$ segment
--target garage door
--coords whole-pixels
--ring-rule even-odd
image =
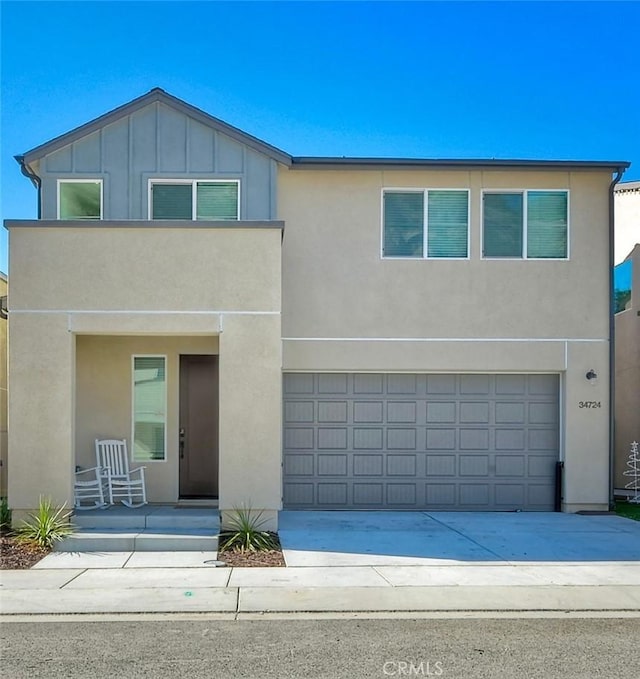
[[[558,375],[332,374],[284,374],[283,499],[285,508],[334,509],[552,510],[554,505],[554,478],[559,446]]]

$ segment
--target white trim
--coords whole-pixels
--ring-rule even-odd
[[[565,262],[570,260],[570,216],[571,212],[570,195],[570,188],[562,189],[554,188],[550,189],[542,188],[510,188],[506,189],[494,188],[483,188],[480,192],[480,236],[481,244],[480,257],[482,260],[495,261],[532,261],[536,262],[555,261],[560,261]],[[567,213],[566,217],[567,221],[566,232],[566,257],[545,258],[543,257],[528,257],[527,247],[528,225],[528,218],[527,214],[528,202],[528,194],[532,192],[565,193],[567,198]],[[522,257],[507,257],[485,256],[484,251],[484,196],[487,194],[508,194],[506,193],[519,194],[523,195],[522,234]]]
[[[566,458],[566,432],[565,428],[566,420],[566,414],[565,410],[566,396],[565,392],[566,386],[566,377],[567,365],[565,365],[565,372],[559,373],[558,394],[558,461],[564,462]],[[564,497],[564,487],[560,490]]]
[[[293,341],[306,342],[310,341],[335,342],[566,342],[608,343],[609,340],[605,338],[596,339],[590,338],[449,338],[445,337],[441,338],[425,338],[407,337],[401,338],[391,337],[387,338],[373,337],[365,337],[361,338],[347,337],[340,338],[330,337],[318,337],[314,338],[306,337],[283,337],[282,341]]]
[[[281,370],[282,374],[345,374],[354,375],[358,374],[397,375],[558,375],[562,377],[563,373],[557,370],[496,370],[492,371],[482,370],[457,370],[445,369],[439,370],[435,369],[423,370],[401,369],[348,369],[322,368],[318,369],[282,368]],[[304,394],[300,394],[300,398],[308,398]]]
[[[100,177],[85,177],[83,178],[58,178],[56,184],[56,219],[61,221],[60,210],[60,192],[61,184],[66,183],[75,183],[98,184],[100,188],[100,214],[98,218],[88,217],[75,217],[69,218],[65,217],[64,220],[83,221],[98,221],[103,220],[104,214],[104,180]]]
[[[168,354],[131,354],[131,443],[130,450],[131,462],[140,463],[166,463],[168,459],[167,437],[168,421],[169,417],[168,408]],[[164,359],[165,375],[164,386],[164,459],[144,460],[135,459],[135,358],[160,358]]]
[[[147,216],[149,221],[155,221],[152,216],[152,186],[155,184],[177,184],[192,185],[192,221],[202,221],[197,219],[197,185],[200,183],[235,183],[237,186],[236,222],[240,220],[241,206],[241,180],[238,178],[209,178],[203,177],[189,178],[151,177],[148,179],[147,198]]]
[[[383,187],[381,191],[380,204],[381,208],[380,215],[380,260],[411,261],[469,261],[471,257],[471,189],[466,187],[431,187],[427,188],[417,187]],[[429,194],[432,191],[467,192],[467,223],[466,227],[467,235],[467,257],[436,257],[428,255],[428,222]],[[384,256],[384,196],[386,192],[393,193],[423,193],[423,222],[422,227],[423,235],[423,256]]]
[[[167,310],[138,310],[134,309],[104,310],[66,309],[19,309],[8,311],[12,314],[22,314],[26,313],[41,314],[72,314],[119,315],[125,314],[150,315],[207,315],[212,316],[224,314],[235,315],[281,315],[281,311],[258,311],[250,310],[246,311],[228,310],[187,310],[183,311]]]

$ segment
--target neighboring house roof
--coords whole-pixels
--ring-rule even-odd
[[[394,168],[456,168],[527,167],[537,169],[595,169],[622,170],[630,166],[627,161],[526,160],[510,159],[441,159],[330,157],[293,157],[287,153],[220,120],[159,88],[154,88],[147,93],[89,122],[15,157],[27,175],[33,175],[25,166],[78,140],[154,102],[160,102],[286,165],[296,169],[337,169],[344,168],[357,169]]]
[[[174,96],[169,94],[160,88],[154,88],[147,93],[87,123],[32,149],[21,155],[16,156],[16,160],[22,165],[31,163],[98,130],[155,102],[160,102],[188,116],[209,127],[221,132],[235,140],[287,165],[291,163],[291,157],[285,152],[242,131]]]
[[[640,192],[640,181],[630,181],[626,182],[621,182],[615,186],[615,191],[617,193],[636,192]]]
[[[0,271],[0,280],[7,282],[7,276],[4,272]]]

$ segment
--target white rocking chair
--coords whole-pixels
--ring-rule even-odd
[[[96,439],[95,444],[97,463],[106,482],[108,491],[108,502],[112,505],[118,500],[127,507],[136,508],[147,504],[144,471],[145,467],[138,467],[134,469],[129,469],[126,439],[119,440],[115,439]]]
[[[94,467],[89,469],[83,469],[77,468],[75,473],[74,488],[74,509],[77,511],[89,510],[98,508],[103,509],[109,505],[105,500],[106,483],[101,476],[99,467]],[[92,504],[82,505],[84,501],[90,501]]]

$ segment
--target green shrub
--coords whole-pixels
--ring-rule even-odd
[[[2,497],[0,500],[0,531],[6,531],[10,530],[11,526],[12,518],[12,512],[8,505],[8,501],[6,497]]]
[[[262,518],[263,512],[253,513],[251,507],[235,507],[228,519],[228,526],[220,533],[220,551],[228,550],[233,551],[248,552],[267,551],[278,547],[277,537],[272,533],[262,529],[267,520]]]
[[[55,543],[69,536],[75,531],[75,527],[68,521],[72,511],[65,511],[67,506],[63,505],[58,507],[54,506],[51,499],[40,497],[38,509],[36,512],[29,514],[29,519],[25,520],[17,531],[17,539],[22,542],[33,543],[45,548],[52,548]]]

